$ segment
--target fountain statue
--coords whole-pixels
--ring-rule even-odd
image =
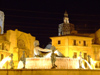
[[[13,58],[13,54],[12,54],[8,57],[12,57],[11,58],[10,64],[12,70],[14,67]]]
[[[80,51],[79,58],[79,68],[82,68],[82,55]]]
[[[10,61],[12,59],[8,56],[6,57],[1,61],[0,62],[0,69],[2,69],[4,64],[8,61]]]
[[[34,57],[43,57],[42,51],[43,52],[51,53],[51,50],[49,49],[44,49],[39,47],[39,41],[37,40],[35,40],[34,44],[34,48],[35,46],[33,53],[34,51]]]
[[[83,61],[86,62],[89,68],[92,69],[92,68],[88,61],[82,58],[82,53],[80,52],[79,56],[78,60],[79,58],[79,66],[80,70],[81,68],[85,69],[85,67],[83,63]]]
[[[51,56],[52,68],[51,69],[58,67],[55,65],[56,57],[55,53],[53,52],[57,49],[53,46],[51,48],[52,52]]]
[[[7,61],[10,61],[9,66],[10,64],[12,70],[14,68],[13,55],[14,54],[12,54],[8,56],[3,59],[0,63],[0,69],[2,69],[4,65]]]
[[[23,51],[23,56],[22,54],[21,60],[23,64],[23,69],[25,69],[26,58],[25,57],[25,51]]]
[[[23,51],[23,56],[22,57],[23,59],[19,61],[18,65],[18,69],[26,68],[27,69],[79,69],[79,67],[85,69],[83,62],[84,61],[87,63],[90,68],[91,68],[87,62],[88,61],[86,61],[83,59],[82,58],[81,52],[80,51],[79,59],[76,58],[76,59],[64,57],[55,47],[56,46],[52,46],[52,44],[50,49],[44,49],[40,47],[39,46],[39,41],[37,40],[35,40],[34,44],[34,48],[33,53],[34,51],[33,56],[35,57],[28,58],[24,58],[25,55]]]
[[[44,49],[39,47],[39,41],[37,40],[36,39],[34,43],[34,47],[35,47],[33,51],[34,53],[34,57],[45,57],[46,58],[51,57],[52,51],[52,49],[48,48],[50,49],[46,48]],[[53,52],[59,57],[64,57],[63,53],[62,55],[57,49]],[[42,53],[43,51],[45,54],[45,55]]]

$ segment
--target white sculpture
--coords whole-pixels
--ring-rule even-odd
[[[35,40],[34,44],[34,48],[35,46],[33,53],[34,51],[34,57],[42,57],[44,56],[40,53],[43,52],[48,52],[49,53],[50,52],[51,54],[51,50],[49,49],[44,49],[39,47],[39,41],[37,40]]]
[[[4,14],[1,10],[0,12],[0,34],[3,34],[4,32]]]

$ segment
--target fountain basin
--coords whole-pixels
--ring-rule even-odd
[[[51,58],[42,58],[36,57],[38,58],[26,58],[26,63],[25,68],[28,69],[51,69],[52,65],[51,60]],[[61,57],[57,57],[56,60],[55,64],[57,65],[56,69],[78,69],[79,67],[79,60],[75,58],[66,58],[62,57],[64,58]]]

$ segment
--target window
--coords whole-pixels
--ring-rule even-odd
[[[4,43],[2,43],[2,50],[4,50]]]
[[[97,62],[95,65],[95,68],[98,68]]]
[[[18,48],[21,49],[25,49],[25,43],[23,39],[18,39],[17,44]]]
[[[74,40],[74,45],[76,45],[76,40]]]
[[[86,41],[83,41],[83,45],[86,46]]]
[[[0,45],[0,50],[2,50],[2,45]]]
[[[89,54],[88,57],[88,62],[91,66],[91,61],[90,60],[91,56]]]
[[[1,60],[2,60],[4,56],[3,55],[2,53],[1,55]]]
[[[95,68],[100,68],[100,62],[99,62],[95,64]]]
[[[77,58],[77,53],[75,51],[74,54],[73,58]]]
[[[81,41],[79,41],[79,44],[81,44]]]
[[[84,53],[84,59],[87,60],[87,53]],[[85,62],[84,64],[87,69],[87,63]]]
[[[61,44],[61,41],[59,39],[58,44]]]

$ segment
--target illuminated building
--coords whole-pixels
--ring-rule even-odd
[[[33,52],[34,46],[33,44],[35,40],[35,37],[28,33],[25,33],[17,30],[17,29],[15,30],[8,30],[5,34],[1,34],[0,37],[0,60],[1,60],[8,56],[12,53],[13,53],[14,68],[17,68],[18,64],[18,62],[20,59],[23,53],[24,50],[25,52],[25,57],[32,57],[33,56]],[[9,65],[8,67],[9,63],[8,61],[4,66],[4,68],[10,68],[10,67]]]

